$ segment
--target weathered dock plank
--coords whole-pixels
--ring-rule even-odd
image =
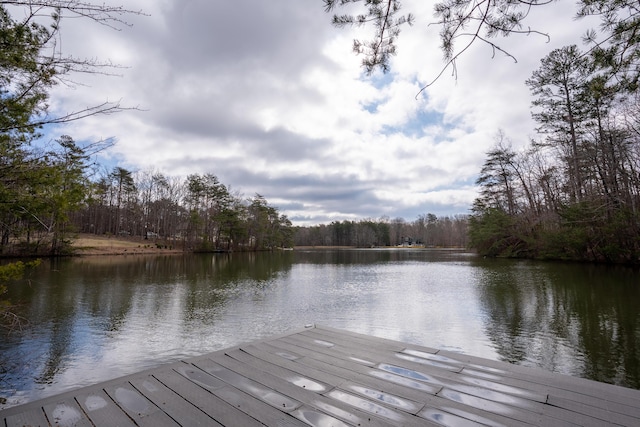
[[[317,350],[309,341],[299,340],[301,347],[296,347],[288,342],[295,340],[284,339],[277,342],[278,346],[293,353],[297,353],[305,356],[300,359],[300,363],[307,364],[319,369],[333,370],[335,366],[342,368],[344,377],[353,377],[358,374],[361,381],[367,376],[371,376],[379,380],[372,386],[389,390],[388,384],[394,384],[399,395],[405,395],[406,391],[400,391],[401,388],[413,389],[423,393],[418,399],[429,403],[434,409],[443,408],[460,403],[463,407],[458,407],[458,411],[465,407],[465,413],[472,413],[476,419],[482,419],[486,420],[499,415],[507,422],[503,425],[513,425],[519,423],[531,425],[565,425],[555,418],[546,414],[542,415],[528,408],[517,408],[500,401],[496,401],[480,396],[474,396],[445,387],[442,382],[434,381],[432,377],[420,373],[416,371],[410,373],[387,371],[377,369],[373,366],[368,366],[373,362],[367,361],[360,363],[354,360],[347,360],[340,357],[333,357],[326,353],[332,352],[324,346],[319,344]],[[533,404],[534,402],[520,401],[522,405]],[[485,390],[485,395],[489,394],[491,390]],[[588,418],[583,421],[588,424]]]
[[[240,386],[255,390],[256,395],[263,395],[266,401],[276,407],[281,407],[282,411],[292,412],[302,406],[314,407],[332,417],[339,419],[353,425],[370,426],[378,426],[389,425],[357,409],[339,401],[334,401],[314,392],[306,390],[259,370],[251,369],[247,366],[241,367],[225,360],[225,357],[218,357],[214,360],[207,360],[196,361],[195,364],[214,375],[219,375]],[[234,368],[239,371],[245,370],[255,381],[246,385],[239,382],[245,382],[240,375],[234,372]],[[278,390],[277,394],[272,390]],[[219,363],[224,363],[225,367]]]
[[[43,411],[41,407],[36,407],[29,410],[9,415],[5,417],[4,421],[7,427],[41,426],[47,426],[49,425],[48,421],[45,416]],[[0,417],[2,414],[0,411]]]
[[[124,412],[136,425],[143,426],[164,426],[171,427],[180,425],[164,411],[141,393],[128,381],[124,381],[119,384],[107,385],[104,390],[109,396]]]
[[[131,384],[157,407],[180,425],[201,426],[222,426],[189,400],[189,396],[182,397],[168,388],[154,377],[150,376],[149,377],[132,380]]]
[[[480,425],[520,427],[531,426],[565,426],[640,425],[640,391],[447,351],[323,327],[316,326],[292,333],[238,346],[26,404],[0,411],[0,426],[205,426],[414,426],[447,425],[461,427]]]
[[[127,427],[135,426],[134,422],[127,416],[103,390],[98,390],[90,392],[84,393],[79,393],[74,397],[87,416],[95,425],[102,426],[110,425],[114,426]]]
[[[212,376],[190,364],[185,364],[176,367],[175,371],[204,390],[204,394],[192,390],[188,392],[185,387],[192,387],[180,379],[166,374],[153,374],[160,380],[199,406],[206,407],[207,413],[215,414],[217,419],[223,424],[231,425],[230,421],[234,420],[248,426],[265,424],[270,425],[295,426],[304,425],[287,414],[240,390],[235,388]],[[206,395],[207,391],[216,398]],[[197,397],[191,394],[197,393]]]
[[[69,398],[61,402],[52,403],[42,406],[51,424],[56,425],[71,425],[79,427],[91,427],[92,425],[91,421],[87,418],[75,399]]]
[[[240,409],[228,404],[227,402],[191,381],[185,381],[185,377],[174,371],[169,370],[153,373],[153,377],[204,413],[210,418],[205,420],[211,425],[227,425],[234,420],[243,425],[250,426],[260,426],[261,423],[249,416]],[[181,420],[177,420],[182,424],[185,425]],[[183,408],[189,405],[182,405]],[[218,387],[217,391],[222,390]]]

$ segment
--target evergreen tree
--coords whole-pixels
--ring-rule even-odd
[[[533,95],[537,97],[532,104],[534,108],[533,117],[539,125],[538,131],[547,136],[546,141],[558,149],[561,155],[566,161],[572,200],[579,202],[582,198],[584,184],[582,154],[583,134],[585,130],[586,110],[583,94],[593,69],[589,59],[578,50],[577,46],[573,45],[552,51],[549,55],[542,59],[540,68],[533,73],[531,78],[526,81]]]

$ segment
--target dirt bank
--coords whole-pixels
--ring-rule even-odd
[[[127,238],[99,236],[88,234],[82,234],[73,240],[72,246],[77,255],[116,255],[139,254],[158,254],[183,253],[181,247],[166,245],[163,241],[145,240],[141,237],[133,238]]]

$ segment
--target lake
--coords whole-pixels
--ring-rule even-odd
[[[148,256],[105,256],[45,260],[29,277],[29,284],[12,285],[7,296],[18,305],[17,313],[29,323],[0,337],[0,409],[185,358],[317,324],[479,356],[640,389],[640,271],[627,267],[570,263],[485,259],[461,250],[369,249],[365,250],[304,250],[251,253]]]

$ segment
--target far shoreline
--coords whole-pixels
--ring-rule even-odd
[[[58,256],[85,257],[131,255],[173,255],[199,253],[189,249],[185,249],[183,241],[169,241],[157,238],[147,239],[140,236],[130,237],[126,236],[98,235],[82,233],[71,238],[69,254]],[[339,250],[461,250],[468,250],[468,248],[456,247],[427,247],[419,245],[379,246],[367,247],[336,245],[323,246],[319,245],[305,245],[284,248],[274,247],[272,251]],[[23,255],[17,256],[21,258],[25,257],[30,258],[49,257],[45,255],[34,255]],[[0,258],[15,258],[16,256],[6,255]],[[224,253],[227,251],[219,251]]]

